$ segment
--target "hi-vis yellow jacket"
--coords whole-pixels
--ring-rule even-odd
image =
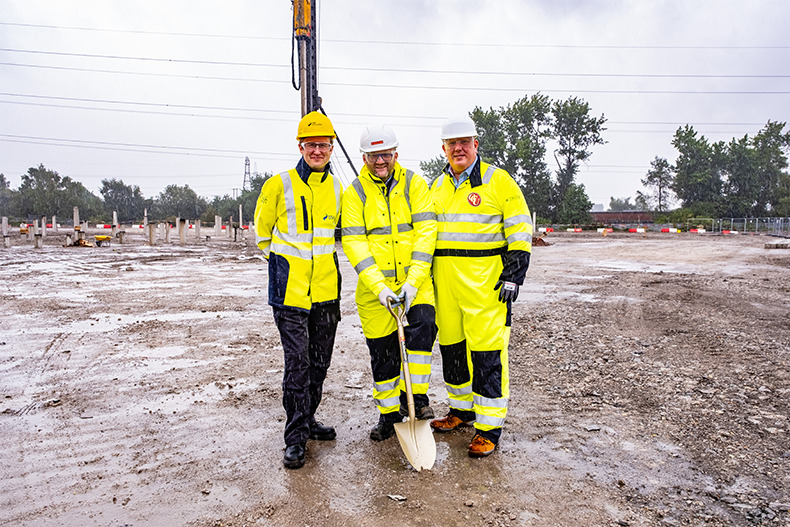
[[[469,179],[457,189],[448,168],[432,185],[432,199],[438,222],[438,231],[435,257],[465,257],[471,259],[499,255],[503,257],[505,269],[500,279],[522,284],[527,269],[533,231],[532,219],[521,189],[507,172],[495,166],[483,162],[478,158]]]
[[[346,191],[343,196],[342,239],[344,251],[357,272],[360,280],[374,295],[378,295],[386,286],[396,292],[405,281],[418,288],[430,274],[432,259],[436,236],[436,217],[432,209],[429,188],[423,178],[395,162],[393,178],[397,181],[387,195],[387,187],[370,173],[367,167],[363,167],[359,176]]]
[[[334,230],[339,219],[343,187],[340,181],[329,172],[313,172],[302,159],[297,167],[267,180],[264,184],[257,202],[255,217],[256,238],[257,244],[269,261],[269,305],[309,311],[314,303],[338,302],[341,282],[335,246]]]

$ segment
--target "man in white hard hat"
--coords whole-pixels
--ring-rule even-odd
[[[330,364],[337,326],[340,319],[339,298],[341,283],[334,233],[340,215],[342,184],[330,171],[329,161],[336,135],[329,118],[318,112],[309,112],[298,124],[297,138],[301,157],[296,167],[271,178],[264,183],[255,209],[255,224],[257,244],[268,260],[268,296],[284,350],[283,404],[286,414],[284,437],[286,446],[283,461],[286,468],[297,469],[304,465],[307,439],[331,441],[336,437],[335,429],[316,420],[315,414],[322,397],[322,388]]]
[[[359,275],[355,298],[363,330],[370,353],[374,385],[373,396],[379,412],[378,422],[370,432],[370,439],[381,442],[395,434],[394,424],[408,414],[404,382],[401,376],[401,360],[396,321],[386,309],[387,301],[403,300],[408,324],[404,330],[417,419],[429,419],[435,417],[427,395],[431,366],[431,352],[436,336],[434,293],[431,277],[431,266],[436,237],[436,222],[431,203],[429,187],[422,177],[398,164],[398,140],[392,129],[385,125],[366,126],[361,135],[360,144],[364,165],[359,176],[343,194],[342,245],[345,253]]]
[[[483,162],[478,155],[477,131],[473,122],[467,115],[449,119],[443,124],[441,136],[443,150],[448,162],[441,175],[433,184],[431,191],[438,224],[437,244],[434,254],[433,274],[436,287],[437,321],[444,376],[449,402],[449,414],[430,423],[434,431],[445,432],[467,426],[474,421],[475,434],[468,449],[470,457],[489,456],[497,447],[506,416],[509,395],[508,347],[510,332],[512,302],[516,300],[529,264],[533,227],[530,214],[521,189],[506,171]]]

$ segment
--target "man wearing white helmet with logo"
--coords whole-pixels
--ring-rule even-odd
[[[509,394],[508,350],[511,318],[511,305],[516,299],[529,265],[533,227],[530,214],[521,189],[506,171],[481,161],[477,153],[478,143],[474,122],[466,115],[447,120],[442,127],[442,148],[448,161],[441,176],[434,181],[431,192],[438,225],[437,245],[434,254],[433,272],[436,288],[437,321],[444,376],[450,407],[447,417],[430,422],[434,431],[445,432],[468,426],[474,420],[475,434],[467,451],[471,457],[483,457],[493,453],[499,441],[506,416]]]
[[[436,337],[434,293],[431,277],[431,266],[437,229],[428,186],[422,177],[398,164],[397,138],[392,129],[384,124],[365,127],[359,142],[364,164],[359,176],[344,193],[342,203],[342,247],[359,276],[355,297],[363,330],[370,353],[374,384],[373,397],[379,411],[379,420],[370,433],[371,440],[382,441],[395,434],[394,423],[400,422],[407,413],[404,382],[401,378],[401,361],[396,322],[386,308],[387,300],[403,300],[408,324],[404,329],[417,419],[429,419],[434,417],[427,394],[430,376],[431,350]]]

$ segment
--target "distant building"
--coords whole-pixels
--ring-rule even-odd
[[[623,211],[608,211],[606,212],[593,210],[590,214],[595,223],[605,224],[628,223],[654,223],[654,213],[650,211],[629,210]]]

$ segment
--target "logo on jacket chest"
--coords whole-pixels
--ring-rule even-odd
[[[479,194],[475,192],[472,192],[468,194],[467,199],[468,202],[471,206],[476,207],[480,205],[482,200]]]

